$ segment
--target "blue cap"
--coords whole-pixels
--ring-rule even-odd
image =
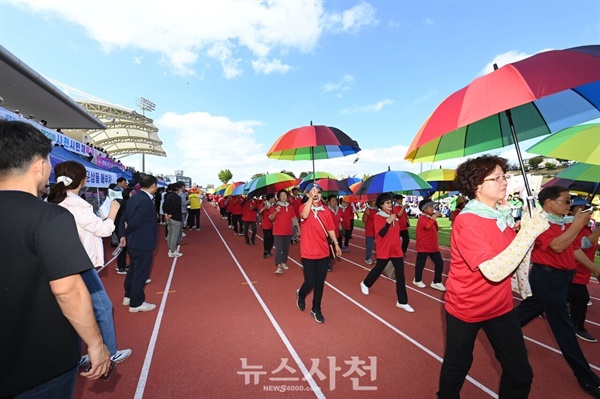
[[[321,193],[323,191],[322,187],[318,185],[319,184],[313,182],[313,183],[308,184],[305,189],[305,193],[307,193],[311,191],[313,187],[317,188]]]
[[[572,200],[571,206],[585,206],[589,205],[589,202],[585,199],[581,197],[574,197]]]

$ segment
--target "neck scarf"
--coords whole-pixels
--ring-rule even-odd
[[[287,207],[290,205],[288,204],[290,203],[286,202],[277,201],[277,205],[286,207],[286,211],[287,211]]]
[[[547,213],[546,216],[548,220],[548,222],[554,224],[559,225],[561,226],[561,230],[565,230],[565,225],[568,223],[572,223],[575,217],[571,216],[560,216]]]
[[[377,212],[377,215],[381,216],[387,219],[391,214],[392,213],[388,213],[381,209]],[[392,221],[392,225],[395,226],[395,220],[393,223]]]
[[[338,209],[337,205],[334,209],[331,205],[328,205],[328,207],[336,216],[338,213]]]
[[[312,211],[315,218],[318,218],[318,212],[320,211],[324,211],[324,207],[322,205],[318,206],[311,205],[311,211]]]
[[[495,209],[488,206],[474,199],[470,200],[461,212],[462,213],[471,213],[483,218],[490,219],[496,219],[496,223],[500,231],[504,232],[507,227],[514,227],[514,219],[507,210],[501,209]]]
[[[344,210],[344,213],[347,208],[347,206],[341,206],[340,204],[339,208],[341,208],[343,212]]]

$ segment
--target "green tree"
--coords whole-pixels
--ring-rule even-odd
[[[294,178],[296,178],[295,174],[293,173],[295,172],[283,170],[282,169],[281,173],[284,173],[289,175],[293,177]]]
[[[372,176],[368,174],[364,174],[363,177],[363,181],[365,181],[370,177]]]
[[[260,177],[267,175],[264,173],[262,173],[258,172],[260,173],[255,173],[255,174],[251,176],[250,180]]]
[[[218,174],[218,179],[224,184],[231,180],[233,175],[229,169],[224,169],[226,170],[221,170]]]
[[[529,159],[528,163],[530,167],[534,170],[538,169],[539,165],[543,162],[544,158],[545,157],[539,156]]]
[[[303,179],[312,172],[308,172],[304,171],[305,172],[301,172],[298,178],[301,180]]]
[[[567,159],[557,158],[557,161],[560,163],[562,167],[567,167],[570,162],[571,161]]]
[[[557,168],[557,165],[553,163],[549,162],[546,162],[544,165],[547,170],[553,170]]]

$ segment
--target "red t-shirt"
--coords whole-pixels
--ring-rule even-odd
[[[375,209],[371,209],[367,208],[365,211],[365,236],[368,237],[374,237],[375,233],[374,226],[374,216],[377,212],[377,210]]]
[[[378,213],[374,213],[374,221],[375,243],[377,251],[376,255],[377,259],[403,258],[403,253],[401,248],[400,235],[400,227],[397,219],[394,223],[390,224],[387,232],[384,237],[381,237],[379,233],[386,225],[387,216],[383,216]]]
[[[266,209],[261,213],[262,217],[262,221],[261,223],[263,230],[271,230],[273,227],[273,222],[269,219],[269,215],[276,211],[274,206],[269,206],[271,207],[267,208],[263,204],[263,208],[260,209]]]
[[[241,197],[237,196],[231,199],[232,203],[232,214],[237,215],[242,215],[243,213],[242,207],[241,204],[243,199]]]
[[[257,220],[257,205],[255,200],[246,200],[242,206],[241,204],[242,210],[242,221],[251,222],[256,222]]]
[[[570,224],[564,224],[564,231],[561,225],[553,223],[550,223],[550,228],[537,237],[534,244],[531,257],[532,262],[565,270],[574,270],[576,267],[574,255],[574,250],[581,248],[581,239],[575,239],[568,248],[560,253],[553,251],[549,246],[553,239],[563,234],[570,226]]]
[[[231,213],[232,213],[233,209],[233,199],[231,198],[229,198],[225,201],[227,202],[226,207],[226,212]]]
[[[352,208],[349,204],[344,210],[342,207],[339,207],[339,212],[337,212],[341,214],[341,219],[342,227],[346,230],[350,230],[351,226],[351,221],[354,217],[354,213]]]
[[[302,203],[302,199],[300,196],[296,197],[291,196],[288,202],[290,202],[292,206],[294,209],[296,215],[299,216],[300,214],[300,209],[303,204]]]
[[[301,220],[301,230],[300,253],[302,258],[311,259],[321,259],[329,257],[329,248],[326,236],[321,225],[318,220],[314,217],[312,210],[306,220]],[[320,211],[316,214],[327,231],[335,230],[334,223],[331,217],[331,213],[326,211]],[[301,205],[300,213],[305,206],[311,206],[307,203]]]
[[[582,264],[576,261],[576,273],[571,283],[586,285],[589,283],[591,275],[591,271],[586,267]],[[592,242],[592,246],[581,250],[583,251],[590,261],[594,262],[595,253],[598,247],[598,241]],[[581,242],[582,237],[586,237],[592,233],[591,227],[587,226],[580,231],[580,233],[576,239]]]
[[[396,222],[397,223],[398,223],[400,227],[400,231],[408,230],[408,218],[407,213],[405,208],[404,210]],[[393,212],[398,215],[398,214],[402,209],[403,211],[403,206],[399,206],[395,205],[393,208]]]
[[[340,234],[339,227],[341,220],[341,208],[337,207],[337,212],[332,211],[326,204],[325,209],[325,210],[329,212],[332,219],[335,227],[334,230],[336,234],[336,237],[339,237]]]
[[[225,198],[221,197],[220,199],[219,197],[218,204],[220,208],[225,208]]]
[[[498,227],[495,219],[486,219],[470,213],[460,213],[454,222],[451,234],[451,259],[449,275],[446,282],[445,309],[455,317],[466,322],[473,323],[492,319],[507,313],[513,309],[513,296],[511,288],[511,278],[507,277],[501,282],[492,282],[485,278],[478,268],[480,264],[493,258],[505,249],[512,241],[516,235],[515,231],[508,226],[503,233]]]
[[[417,252],[421,252],[430,253],[439,251],[438,236],[439,227],[436,220],[423,214],[424,215],[419,216],[416,229],[416,246]]]
[[[283,236],[292,235],[292,218],[297,216],[291,204],[287,206],[281,206],[276,204],[274,205],[276,217],[273,221],[273,235]],[[280,212],[276,212],[277,207],[280,207]]]

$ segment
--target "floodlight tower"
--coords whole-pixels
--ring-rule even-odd
[[[138,107],[142,110],[142,114],[145,118],[145,112],[147,111],[151,112],[155,110],[156,106],[157,105],[153,102],[143,97],[139,97],[138,99],[137,97],[137,103]],[[142,172],[145,173],[145,155],[146,154],[142,153]]]

